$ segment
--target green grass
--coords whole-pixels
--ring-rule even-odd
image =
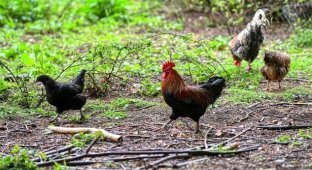
[[[253,72],[245,73],[244,68],[247,62],[243,62],[241,68],[235,68],[228,47],[229,36],[217,36],[207,39],[200,35],[190,34],[184,35],[167,33],[184,30],[183,20],[174,18],[163,12],[163,1],[132,1],[118,0],[114,1],[102,0],[89,0],[85,3],[81,0],[76,1],[69,4],[69,0],[63,2],[40,0],[31,2],[29,1],[6,1],[0,2],[0,9],[4,10],[3,16],[0,20],[0,60],[16,75],[29,74],[30,80],[22,81],[18,84],[0,79],[0,119],[11,118],[18,115],[23,116],[37,114],[45,116],[56,115],[53,109],[47,109],[47,103],[34,110],[42,90],[33,84],[37,76],[43,74],[48,74],[54,77],[58,76],[62,70],[73,64],[60,77],[58,81],[66,82],[73,77],[83,68],[87,69],[94,77],[95,83],[104,91],[96,93],[98,98],[104,96],[114,90],[119,91],[132,87],[135,94],[144,97],[156,97],[160,95],[161,64],[171,56],[176,63],[176,69],[188,83],[193,84],[204,82],[211,76],[218,75],[225,77],[227,81],[226,94],[217,102],[229,101],[233,103],[247,103],[264,100],[271,100],[292,101],[299,96],[312,95],[311,84],[287,89],[281,93],[263,91],[259,88],[262,78],[259,71],[263,64],[263,56],[264,50],[276,50],[288,52],[291,57],[291,70],[286,77],[312,80],[312,75],[310,68],[312,64],[311,29],[297,29],[288,39],[281,41],[265,42],[258,57],[253,64]],[[150,105],[145,101],[121,98],[105,103],[100,99],[88,102],[85,107],[87,113],[98,113],[106,118],[117,119],[127,118],[127,111],[136,108],[140,108]],[[92,81],[87,76],[86,89],[94,89]],[[6,68],[0,67],[0,74],[5,76],[10,74]],[[68,4],[70,8],[62,13]],[[105,13],[101,13],[100,8],[105,9]],[[11,8],[3,8],[9,4]],[[46,9],[50,5],[52,9]],[[26,9],[27,13],[23,13]]]
[[[85,105],[86,112],[91,112],[91,114],[95,113],[100,115],[106,118],[113,119],[124,119],[128,117],[127,112],[128,112],[130,108],[133,108],[129,111],[151,106],[156,105],[155,103],[147,101],[140,99],[124,98],[120,97],[120,98],[113,99],[113,100],[107,103],[103,103],[105,102],[101,100],[96,100],[90,101]]]

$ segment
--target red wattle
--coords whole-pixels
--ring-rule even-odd
[[[240,67],[241,63],[240,61],[235,61],[234,64],[238,67]]]

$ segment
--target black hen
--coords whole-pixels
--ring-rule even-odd
[[[85,104],[86,102],[86,97],[79,94],[83,93],[82,92],[84,87],[84,77],[86,73],[86,70],[81,70],[80,74],[70,82],[66,84],[62,84],[56,81],[47,75],[42,75],[37,78],[37,82],[42,82],[46,90],[47,99],[48,103],[56,107],[56,110],[58,114],[56,118],[51,121],[53,121],[57,119],[60,113],[67,110],[80,110],[80,121],[83,117],[83,115],[81,109]]]

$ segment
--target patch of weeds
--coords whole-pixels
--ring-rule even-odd
[[[158,96],[156,95],[160,94],[161,86],[161,82],[153,83],[151,79],[145,79],[141,82],[142,84],[141,94],[145,95],[146,96]]]
[[[38,169],[35,163],[31,161],[30,157],[27,150],[21,149],[19,146],[15,145],[14,145],[11,151],[11,153],[12,155],[0,157],[0,169],[22,169],[33,170]]]
[[[264,99],[271,99],[272,97],[273,96],[269,93],[267,93],[259,91],[252,91],[239,88],[231,88],[226,91],[230,94],[226,96],[227,99],[234,103],[242,103],[247,102],[245,103],[250,103]]]
[[[69,170],[70,168],[65,165],[61,165],[61,164],[55,162],[53,166],[53,170]]]
[[[228,44],[229,40],[230,40],[228,36],[216,36],[215,38],[208,42],[208,46],[212,49],[213,49],[217,50],[222,51],[228,48]]]
[[[119,167],[119,165],[111,161],[108,161],[104,163],[104,165],[105,167],[115,169]]]
[[[95,134],[89,133],[81,133],[74,135],[71,142],[74,146],[81,148],[85,147],[85,146],[95,138]]]
[[[69,120],[74,123],[81,123],[79,122],[84,121],[89,119],[90,117],[87,115],[83,114],[82,120],[80,118],[80,113],[79,116],[77,116],[73,115],[69,117]]]
[[[56,111],[48,110],[47,111],[46,107],[49,107],[47,106],[44,108],[42,107],[34,109],[33,108],[33,112],[36,114],[39,114],[45,117],[57,116],[55,115],[57,115]]]
[[[23,109],[25,110],[18,108],[20,107],[12,106],[11,104],[11,106],[5,103],[1,103],[0,108],[0,119],[11,119],[17,116],[25,117],[23,116],[25,116],[29,113],[27,109]]]
[[[297,147],[299,147],[303,145],[305,143],[301,141],[293,141],[292,144],[292,146]]]
[[[220,145],[218,146],[213,146],[212,151],[223,152],[235,151],[238,150],[234,147],[232,147]]]
[[[305,139],[312,139],[312,129],[306,130],[300,129],[298,133],[298,136]]]
[[[140,99],[122,98],[118,98],[114,100],[110,103],[113,107],[118,108],[124,110],[125,110],[131,106],[132,105],[137,108],[140,108],[152,105],[154,104],[152,102],[148,102]]]
[[[276,138],[275,141],[281,143],[289,143],[291,139],[291,136],[288,134],[284,135],[283,135]]]
[[[115,119],[124,119],[128,117],[129,116],[125,113],[121,111],[109,110],[105,111],[103,114],[106,118]]]
[[[297,29],[295,33],[295,34],[292,35],[288,41],[291,45],[299,47],[311,47],[312,41],[312,29]]]
[[[136,108],[141,108],[149,106],[154,105],[154,103],[145,101],[140,99],[122,98],[117,98],[113,100],[108,104],[107,103],[105,107],[102,111],[102,115],[107,118],[114,119],[124,119],[128,117],[128,116],[125,112],[131,108],[133,107]]]

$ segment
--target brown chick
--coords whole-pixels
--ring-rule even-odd
[[[290,57],[285,53],[273,51],[267,51],[265,52],[264,61],[265,65],[260,70],[265,79],[268,80],[267,85],[267,89],[269,92],[270,88],[270,81],[278,81],[279,85],[279,89],[281,89],[281,87],[280,83],[289,71],[290,67]]]

